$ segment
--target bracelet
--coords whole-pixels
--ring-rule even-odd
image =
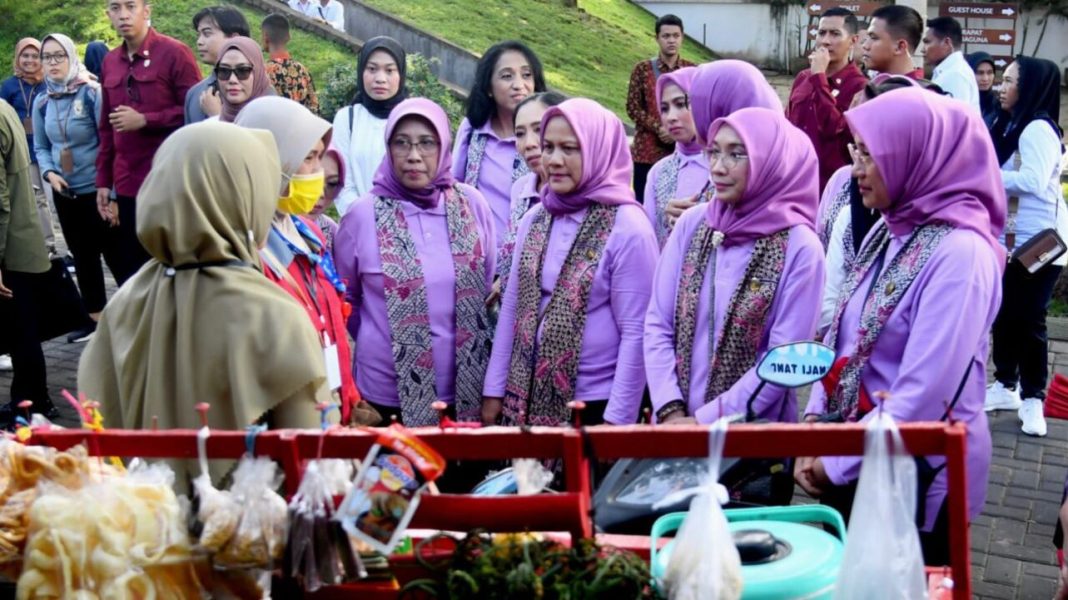
[[[657,423],[662,423],[670,416],[677,412],[681,411],[685,413],[686,409],[686,405],[680,400],[673,400],[662,407],[655,413]]]

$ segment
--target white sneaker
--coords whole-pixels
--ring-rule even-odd
[[[0,356],[0,371],[9,371],[13,370],[13,367],[10,355],[4,354]]]
[[[1022,423],[1021,429],[1025,434],[1038,437],[1043,437],[1047,435],[1047,425],[1043,413],[1044,405],[1042,400],[1034,398],[1030,398],[1022,401],[1022,406],[1019,408],[1018,415]]]
[[[1011,390],[1007,388],[999,381],[995,381],[994,383],[987,387],[984,405],[984,410],[987,412],[998,410],[1018,410],[1021,406],[1021,398],[1018,390]]]

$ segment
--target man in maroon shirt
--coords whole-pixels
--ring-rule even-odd
[[[117,240],[124,263],[114,276],[120,285],[138,270],[149,258],[136,236],[135,199],[141,185],[151,167],[153,155],[168,135],[184,124],[184,100],[189,89],[201,79],[192,51],[179,41],[156,32],[149,25],[151,8],[145,0],[107,0],[107,13],[113,26],[123,39],[123,44],[106,54],[102,67],[100,139],[96,179],[98,212],[118,230]]]
[[[820,184],[821,191],[833,173],[849,162],[847,145],[852,139],[844,117],[855,95],[862,90],[867,80],[852,60],[860,24],[855,15],[847,9],[835,6],[822,14],[818,27],[817,47],[809,57],[810,67],[797,75],[791,91],[787,113],[789,120],[809,136],[818,155]]]
[[[917,11],[909,7],[901,5],[888,5],[878,8],[872,15],[872,19],[868,29],[868,37],[862,45],[863,58],[867,69],[877,73],[868,73],[878,81],[877,75],[903,75],[916,79],[924,78],[923,69],[915,66],[913,58],[923,35],[923,19]]]

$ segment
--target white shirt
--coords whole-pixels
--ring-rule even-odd
[[[830,224],[831,232],[828,244],[825,264],[826,268],[825,288],[821,305],[821,314],[817,332],[820,339],[830,326],[833,319],[839,294],[846,275],[846,262],[844,250],[845,232],[851,221],[851,213],[850,206],[846,205],[839,213],[834,223]]]
[[[344,184],[335,202],[340,217],[344,216],[355,201],[370,191],[375,173],[386,154],[385,135],[386,119],[380,119],[374,116],[362,105],[357,104],[352,107],[352,127],[349,121],[349,107],[340,108],[334,117],[332,143],[345,159],[345,169]]]
[[[932,81],[940,87],[951,96],[968,104],[977,112],[981,114],[981,110],[979,98],[979,92],[974,72],[961,51],[955,51],[933,69]]]
[[[288,4],[290,8],[310,18],[319,15],[315,11],[316,6],[320,3],[316,1],[306,0],[289,0]]]
[[[1060,183],[1061,163],[1061,151],[1060,140],[1049,123],[1036,119],[1023,128],[1017,147],[1022,162],[1018,171],[1015,167],[1014,155],[1001,166],[1001,173],[1007,196],[1018,198],[1015,247],[1019,248],[1036,234],[1047,228],[1055,228],[1062,239],[1068,239],[1068,212],[1062,199]],[[1068,265],[1068,253],[1055,260],[1053,264],[1060,266]],[[1004,233],[1000,239],[1004,244]]]

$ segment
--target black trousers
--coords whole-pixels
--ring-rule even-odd
[[[1032,275],[1023,268],[1018,261],[1010,261],[1003,276],[1002,303],[993,326],[993,358],[996,380],[1012,390],[1019,384],[1022,399],[1035,398],[1044,400],[1048,375],[1048,344],[1046,318],[1054,286],[1062,270],[1059,266],[1048,265]]]
[[[918,531],[925,566],[943,566],[949,564],[948,515],[948,502],[943,501],[930,532]],[[832,486],[820,499],[820,503],[832,507],[841,514],[848,528],[856,490],[857,484],[853,482],[842,486]]]
[[[132,276],[151,258],[138,239],[136,229],[136,199],[132,197],[117,195],[115,199],[119,209],[119,224],[115,232],[117,236],[116,246],[117,260],[119,264],[115,266],[109,265],[119,286]]]
[[[103,310],[107,300],[101,257],[106,263],[117,280],[119,272],[125,272],[118,232],[99,216],[95,193],[71,195],[55,191],[53,197],[63,234],[74,260],[78,285],[86,312],[97,313]],[[124,215],[120,206],[120,217]]]
[[[15,405],[24,400],[34,401],[33,412],[46,412],[51,406],[47,385],[46,363],[40,341],[37,318],[35,290],[39,287],[35,280],[45,276],[41,275],[5,270],[2,274],[4,284],[13,292],[13,298],[0,301],[13,303],[13,311],[4,311],[12,321],[1,325],[12,332],[11,341],[11,356],[13,371],[12,382],[10,390],[10,401]]]
[[[644,193],[646,186],[649,172],[654,165],[642,163],[633,163],[634,175],[634,190],[636,198],[639,203],[644,203]]]

